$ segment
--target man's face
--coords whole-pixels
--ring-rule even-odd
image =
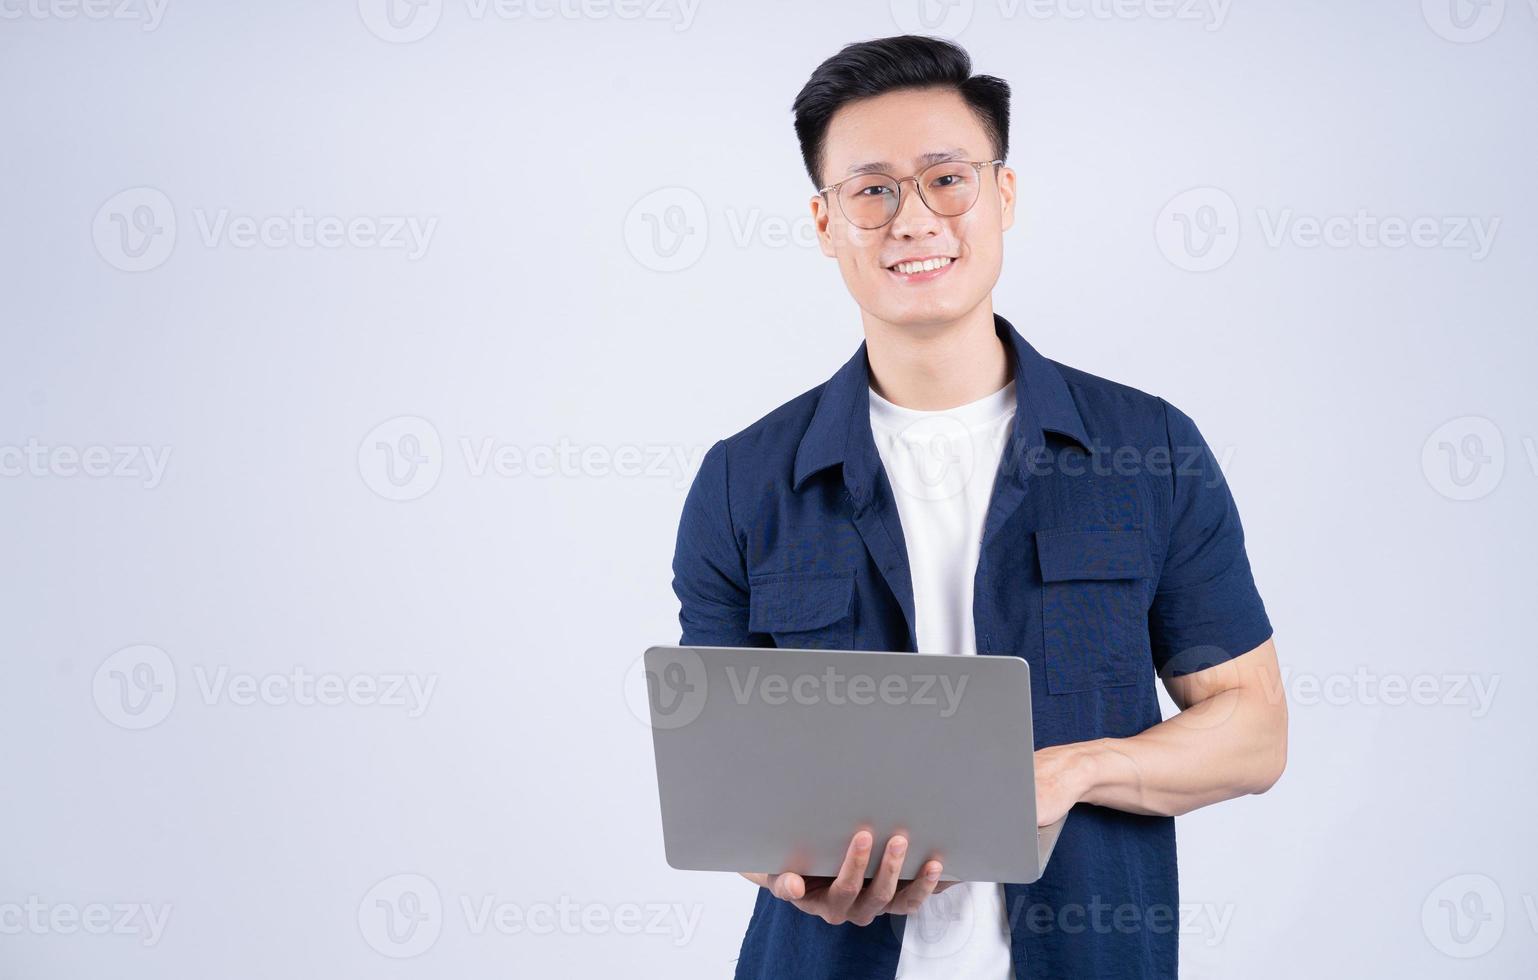
[[[1015,176],[1008,168],[982,167],[976,203],[965,213],[951,218],[934,213],[915,193],[915,181],[902,182],[899,211],[886,226],[868,231],[849,222],[834,192],[813,197],[811,204],[823,253],[836,258],[850,293],[865,313],[896,326],[920,328],[951,323],[972,310],[990,294],[1002,269],[1002,232],[1013,224]],[[822,184],[839,183],[871,163],[895,179],[914,175],[941,156],[955,160],[982,161],[995,158],[995,151],[977,115],[954,88],[899,90],[846,105],[833,116],[825,136]],[[926,259],[950,259],[938,269],[913,273],[894,268],[901,263]]]

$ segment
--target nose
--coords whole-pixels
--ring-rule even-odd
[[[935,235],[940,232],[939,217],[923,201],[918,192],[918,177],[911,177],[899,182],[899,192],[898,211],[888,227],[891,235],[898,238],[913,239]],[[913,182],[911,189],[903,186],[909,181]]]

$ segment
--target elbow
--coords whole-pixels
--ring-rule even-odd
[[[1258,795],[1267,792],[1278,782],[1285,771],[1287,762],[1287,747],[1288,739],[1286,711],[1284,706],[1277,719],[1271,727],[1270,736],[1256,754],[1252,785],[1248,788],[1251,794]]]
[[[1280,779],[1286,769],[1286,750],[1284,742],[1275,752],[1270,754],[1266,760],[1258,767],[1250,793],[1256,795],[1263,794],[1270,790]]]

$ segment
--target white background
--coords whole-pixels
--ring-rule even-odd
[[[0,604],[4,622],[0,695],[0,975],[156,977],[726,976],[754,895],[740,878],[670,871],[663,862],[648,730],[631,713],[636,655],[678,635],[668,562],[683,494],[703,449],[831,374],[860,342],[857,311],[815,246],[788,105],[811,69],[845,42],[919,27],[916,4],[538,3],[503,8],[452,0],[387,19],[381,3],[209,2],[82,9],[63,0],[0,2],[0,331]],[[1528,1],[1211,2],[982,0],[929,11],[1015,91],[1012,153],[1023,197],[995,304],[1046,355],[1164,396],[1193,416],[1226,463],[1293,696],[1290,768],[1275,790],[1180,820],[1185,976],[1520,977],[1538,957],[1538,861],[1532,841],[1538,399],[1534,398],[1538,13]],[[433,685],[425,703],[360,691],[316,704],[291,679],[306,675]],[[1434,243],[1384,246],[1376,224],[1430,220]],[[351,224],[352,242],[313,245],[295,211]],[[386,933],[381,905],[422,898],[416,932]],[[416,250],[369,234],[407,217],[431,232]],[[91,450],[127,460],[125,475],[87,475],[71,453]],[[1319,245],[1310,224],[1344,216],[1343,236]],[[140,903],[170,915],[151,935]],[[1482,249],[1461,221],[1496,230]]]

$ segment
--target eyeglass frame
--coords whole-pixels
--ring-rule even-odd
[[[879,172],[870,172],[857,174],[831,185],[817,189],[819,195],[832,191],[839,204],[840,212],[851,225],[862,230],[878,230],[890,224],[901,211],[903,196],[903,184],[910,180],[914,181],[916,191],[921,202],[933,213],[941,217],[958,217],[969,212],[981,195],[980,186],[977,196],[967,209],[954,215],[944,215],[929,205],[918,182],[920,175],[935,167],[960,162],[972,166],[980,179],[981,169],[985,166],[999,167],[1006,162],[1001,159],[985,161],[940,160],[925,167],[915,174],[902,178],[897,178],[890,174]],[[886,177],[897,185],[897,200],[890,217],[879,225],[869,228],[855,224],[844,209],[842,199],[836,192],[849,181],[871,176]]]

